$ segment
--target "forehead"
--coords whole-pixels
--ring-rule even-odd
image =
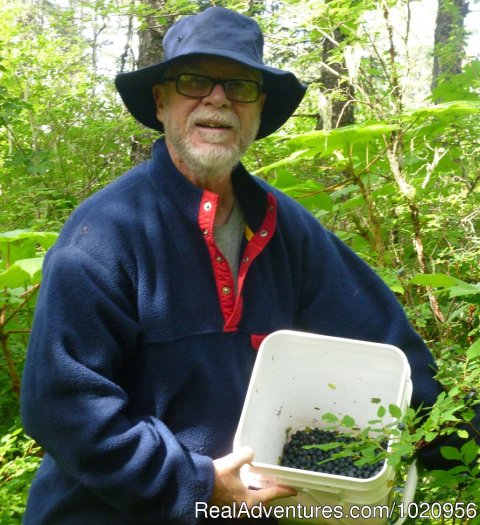
[[[200,57],[189,57],[169,68],[167,75],[174,75],[182,73],[192,73],[201,74],[218,78],[242,78],[254,80],[261,80],[261,72],[248,66],[232,60],[221,57],[208,56]]]

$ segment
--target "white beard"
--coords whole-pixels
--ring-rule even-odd
[[[182,162],[199,177],[204,180],[229,174],[233,168],[242,158],[250,145],[255,139],[260,123],[260,113],[248,128],[241,129],[240,119],[230,110],[217,110],[201,107],[192,112],[188,118],[185,132],[179,129],[167,106],[165,111],[163,123],[166,137],[174,147]],[[211,120],[233,128],[235,132],[240,133],[238,141],[234,144],[222,144],[223,137],[219,136],[217,141],[213,133],[209,136],[209,143],[206,143],[200,148],[191,143],[190,134],[198,121]]]

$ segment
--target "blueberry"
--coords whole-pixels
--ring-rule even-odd
[[[467,403],[475,399],[477,395],[477,394],[476,390],[472,388],[472,389],[469,390],[464,397],[464,402]]]
[[[312,471],[359,478],[368,478],[374,475],[382,469],[383,461],[379,461],[359,467],[354,466],[354,462],[358,456],[340,457],[340,458],[333,456],[343,451],[345,445],[351,444],[359,440],[356,437],[339,433],[334,431],[327,431],[316,428],[296,431],[289,442],[285,444],[280,462],[282,466]],[[342,445],[326,451],[316,448],[308,449],[304,448],[304,445],[334,443],[342,443]]]

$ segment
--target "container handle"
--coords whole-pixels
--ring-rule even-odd
[[[413,460],[407,472],[403,493],[402,500],[403,509],[407,509],[408,507],[414,500],[416,490],[418,481],[418,475],[416,463],[416,460]],[[408,512],[404,512],[402,516],[395,521],[392,525],[402,525],[406,520],[408,516]]]

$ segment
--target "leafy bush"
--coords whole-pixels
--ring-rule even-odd
[[[444,102],[405,109],[401,76],[409,64],[400,64],[393,40],[383,49],[368,31],[360,35],[365,12],[377,8],[377,2],[302,2],[291,0],[275,4],[272,16],[260,17],[265,31],[272,34],[269,60],[284,68],[297,65],[303,79],[312,80],[303,109],[279,133],[252,145],[247,161],[249,167],[300,202],[375,268],[406,308],[410,320],[429,345],[439,364],[439,377],[446,389],[428,417],[420,423],[414,413],[407,414],[401,447],[392,457],[399,468],[399,492],[408,463],[401,458],[442,433],[457,432],[464,437],[480,382],[480,230],[479,160],[480,61],[467,62],[462,73],[438,84],[430,99]],[[8,232],[0,234],[0,445],[0,523],[19,524],[28,486],[41,454],[36,445],[23,435],[17,413],[20,378],[45,251],[55,241],[56,231],[78,202],[132,166],[132,146],[142,133],[119,105],[110,78],[103,77],[98,68],[98,32],[109,15],[125,16],[126,7],[104,2],[65,5],[9,0],[1,6],[0,29],[0,129],[0,223]],[[444,449],[446,455],[461,462],[453,471],[421,472],[416,498],[424,502],[478,502],[478,448],[467,438],[460,449]],[[348,46],[374,50],[360,58],[355,78],[340,70],[343,85],[353,82],[354,97],[346,101],[355,104],[355,124],[336,129],[313,130],[326,94],[320,72],[342,63]],[[169,21],[173,13],[198,11],[199,3],[171,0],[160,9]],[[426,525],[480,524],[480,518],[458,520],[446,517],[421,521]],[[151,7],[129,4],[145,22],[152,13]],[[337,44],[328,58],[321,53],[325,39]],[[294,35],[286,19],[300,21]],[[256,10],[262,12],[262,2],[254,2]],[[331,96],[346,97],[339,90]],[[383,17],[391,2],[384,3]]]
[[[15,525],[21,523],[29,487],[41,460],[40,448],[30,439],[23,434],[20,421],[16,420],[15,424],[0,438],[0,523],[7,525]]]

